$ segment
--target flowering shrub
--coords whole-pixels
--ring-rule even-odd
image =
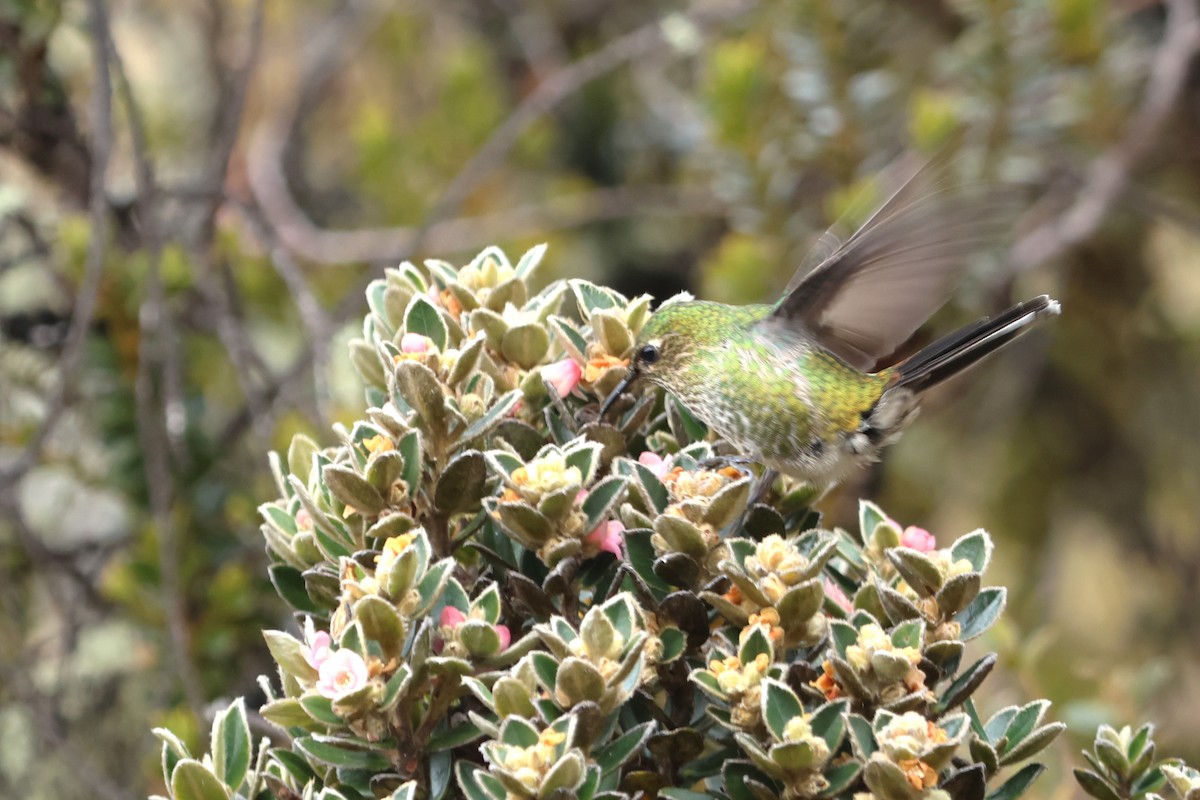
[[[260,712],[279,732],[254,749],[241,699],[216,716],[210,753],[197,760],[171,732],[160,729],[166,785],[175,800],[246,798],[467,798],[471,800],[663,798],[828,798],[861,794],[891,800],[950,798],[1010,800],[1023,794],[1043,768],[1029,761],[1062,731],[1041,700],[984,713],[972,697],[996,664],[995,654],[967,654],[967,645],[995,623],[1005,606],[1005,589],[983,584],[993,545],[985,531],[974,531],[942,547],[928,531],[899,525],[864,500],[855,532],[822,529],[807,487],[782,481],[749,509],[754,474],[744,467],[719,467],[705,428],[672,399],[653,392],[621,399],[612,420],[598,419],[598,405],[620,380],[651,303],[581,281],[556,282],[536,293],[528,283],[543,253],[536,247],[515,264],[491,248],[461,270],[439,261],[402,265],[371,285],[362,338],[351,343],[351,358],[367,384],[368,411],[328,448],[297,435],[285,457],[270,457],[280,497],[261,507],[273,585],[297,614],[299,635],[265,632],[279,675],[261,681],[267,700]],[[1180,764],[1156,764],[1148,727],[1134,734],[1103,729],[1079,781],[1098,800],[1145,796],[1168,783],[1181,798],[1197,797],[1197,773]]]

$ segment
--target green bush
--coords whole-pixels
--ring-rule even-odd
[[[628,298],[584,281],[558,281],[535,293],[529,283],[545,248],[535,248],[514,264],[491,248],[461,270],[442,262],[400,265],[370,287],[363,336],[351,345],[351,358],[367,385],[368,411],[329,448],[298,435],[285,458],[270,457],[281,498],[261,506],[272,582],[300,619],[303,635],[266,631],[279,676],[261,681],[268,698],[260,713],[280,731],[255,750],[242,699],[215,718],[211,753],[197,761],[171,732],[162,730],[164,775],[175,800],[243,797],[528,799],[648,797],[753,800],[869,795],[890,800],[942,797],[1007,800],[1022,796],[1043,768],[1031,760],[1065,728],[1046,719],[1048,700],[984,711],[971,698],[998,663],[994,654],[966,657],[965,646],[995,623],[1005,608],[1006,589],[983,584],[994,544],[983,530],[971,532],[940,549],[927,531],[899,526],[871,502],[862,501],[857,532],[822,529],[807,487],[780,481],[759,505],[747,510],[754,475],[741,467],[716,467],[707,432],[684,408],[655,391],[623,401],[612,425],[596,418],[599,405],[624,374],[636,334],[650,313],[650,297]],[[1079,782],[1100,800],[1147,796],[1168,782],[1181,797],[1195,798],[1198,774],[1179,764],[1158,764],[1148,726],[1135,734],[1102,729]]]

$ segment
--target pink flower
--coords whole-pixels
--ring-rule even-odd
[[[314,670],[320,670],[321,666],[333,653],[331,646],[332,641],[329,633],[316,630],[311,618],[305,618],[305,641],[301,648],[302,655]]]
[[[669,468],[667,461],[660,456],[650,451],[644,451],[638,457],[637,461],[651,470],[655,476],[661,478],[665,475]]]
[[[442,627],[454,628],[463,623],[466,618],[465,614],[460,610],[455,607],[447,605],[442,611],[440,616],[439,623]]]
[[[402,353],[410,353],[415,354],[426,353],[435,347],[432,339],[426,336],[419,334],[410,332],[404,334],[401,340],[400,348]]]
[[[500,650],[502,651],[506,650],[510,646],[512,637],[509,628],[505,625],[495,625],[494,627],[499,637],[501,645]]]
[[[316,685],[317,692],[327,698],[336,699],[358,690],[367,684],[368,676],[367,666],[361,656],[351,648],[343,648],[336,651],[323,662],[319,670],[319,679]]]
[[[829,578],[827,577],[823,581],[825,595],[841,608],[848,613],[852,611],[852,606],[851,602],[840,587]]]
[[[905,528],[901,536],[900,545],[909,548],[922,552],[930,552],[937,549],[937,545],[935,537],[926,530],[915,526],[910,526]]]
[[[624,524],[614,520],[602,523],[584,537],[584,544],[592,546],[588,549],[594,549],[595,553],[604,552],[609,552],[619,559],[623,557],[624,540],[622,535],[625,529]]]
[[[565,397],[573,391],[580,380],[582,370],[578,363],[571,358],[567,358],[542,367],[541,373],[543,378],[551,384],[560,398]]]
[[[295,519],[298,530],[311,530],[313,527],[313,521],[311,516],[306,509],[301,508],[295,515]]]

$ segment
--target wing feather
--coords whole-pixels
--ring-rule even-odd
[[[1012,226],[1019,208],[1017,188],[979,184],[957,185],[951,180],[949,159],[939,158],[927,163],[905,180],[862,226],[806,274],[798,274],[764,325],[801,329],[857,369],[869,370],[882,358],[895,352],[949,297],[971,254],[997,242]],[[821,242],[828,247],[828,233]]]

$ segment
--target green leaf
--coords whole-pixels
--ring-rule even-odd
[[[365,595],[353,605],[353,617],[361,623],[364,634],[371,640],[379,644],[386,659],[399,656],[405,640],[405,624],[395,606],[390,602],[377,595]]]
[[[980,591],[979,595],[961,612],[954,618],[961,625],[960,640],[968,641],[982,634],[992,626],[1003,612],[1006,602],[1006,589],[1002,587],[989,587]]]
[[[407,486],[409,497],[415,497],[421,484],[423,467],[422,456],[422,442],[418,431],[412,430],[401,437],[397,444],[397,449],[402,455],[404,459],[404,469],[402,473],[402,478]]]
[[[578,787],[584,778],[585,770],[585,762],[580,752],[576,750],[564,754],[545,775],[538,793],[538,798],[547,798],[554,793],[563,791],[570,792]]]
[[[651,721],[636,726],[625,732],[615,740],[597,749],[593,756],[594,760],[601,768],[603,774],[609,774],[624,764],[641,750],[647,739],[654,731],[655,723]]]
[[[851,760],[839,765],[827,768],[824,773],[827,784],[826,788],[822,790],[819,796],[824,797],[835,797],[851,785],[860,775],[863,765],[857,761]]]
[[[519,717],[510,717],[502,724],[498,741],[503,744],[518,747],[530,747],[536,745],[539,740],[539,731],[531,722]]]
[[[668,414],[668,422],[672,432],[681,445],[685,446],[690,443],[703,441],[707,434],[707,427],[686,408],[672,396],[668,396],[667,404]]]
[[[965,559],[971,563],[973,572],[983,573],[989,564],[993,548],[993,544],[990,537],[986,531],[979,529],[961,537],[951,545],[950,552],[954,560]]]
[[[455,564],[453,557],[447,557],[431,566],[418,585],[417,590],[420,597],[420,603],[413,613],[414,618],[425,614],[439,598]]]
[[[1024,705],[1019,709],[1006,729],[1005,734],[1008,744],[1005,752],[1018,744],[1035,729],[1042,719],[1051,702],[1047,700],[1037,700]]]
[[[507,793],[501,784],[477,764],[464,760],[458,760],[455,765],[455,777],[467,800],[504,800]]]
[[[859,507],[859,528],[862,545],[868,546],[872,535],[877,525],[889,519],[879,506],[868,500],[860,500]]]
[[[891,642],[898,648],[908,647],[921,649],[924,630],[924,620],[912,620],[896,625],[891,634]]]
[[[568,282],[574,294],[581,313],[584,319],[589,319],[593,310],[616,308],[624,304],[624,299],[612,291],[584,280],[576,279]]]
[[[477,450],[466,450],[456,455],[446,466],[438,480],[435,491],[435,506],[440,510],[447,513],[459,513],[477,509],[485,490],[488,475],[486,458]]]
[[[295,677],[308,681],[316,681],[317,673],[305,658],[301,650],[301,643],[294,637],[282,631],[265,630],[263,634],[270,653],[274,659],[285,672]]]
[[[446,409],[443,389],[437,377],[430,368],[421,363],[411,360],[402,360],[395,366],[396,390],[407,405],[416,411],[425,428],[435,441],[444,438],[449,428],[448,414]]]
[[[847,720],[854,752],[858,758],[864,761],[868,760],[877,749],[873,728],[869,720],[859,714],[848,714]]]
[[[181,760],[190,758],[190,754],[184,742],[171,731],[165,728],[158,727],[153,729],[153,734],[161,740],[163,744],[161,763],[164,780],[169,780],[177,764]]]
[[[1020,770],[994,791],[987,795],[987,800],[1015,800],[1022,795],[1045,769],[1043,764],[1030,764]]]
[[[1010,747],[1000,760],[1000,764],[1004,766],[1011,765],[1032,757],[1048,746],[1066,729],[1066,724],[1059,722],[1055,722],[1037,728],[1021,740],[1019,744]]]
[[[230,800],[231,794],[229,789],[218,779],[216,775],[200,762],[193,759],[185,759],[178,762],[171,776],[171,793],[174,800]]]
[[[942,574],[932,559],[920,551],[905,547],[896,547],[886,550],[886,555],[909,586],[922,597],[931,597],[941,588],[943,581]]]
[[[407,332],[425,336],[432,340],[439,350],[446,350],[448,338],[448,331],[439,311],[423,294],[417,294],[411,300],[405,313],[405,328]]]
[[[995,666],[997,662],[997,655],[993,653],[988,653],[956,677],[943,694],[937,706],[938,712],[944,714],[961,704],[975,692]]]
[[[816,735],[821,736],[829,747],[831,753],[837,751],[846,732],[846,718],[849,706],[848,700],[843,699],[825,703],[814,712],[810,721],[811,728]]]
[[[339,726],[343,724],[342,718],[332,710],[332,699],[323,696],[314,694],[307,694],[299,698],[300,705],[308,715],[317,721],[330,726]]]
[[[557,316],[550,316],[548,322],[551,330],[561,347],[566,351],[567,355],[579,363],[586,363],[587,358],[588,343],[584,336],[577,330],[572,322]]]
[[[550,345],[549,333],[542,325],[533,323],[512,326],[502,335],[500,351],[504,358],[527,370],[533,368],[545,357]]]
[[[1085,792],[1098,800],[1122,800],[1121,795],[1098,774],[1090,770],[1079,768],[1074,768],[1073,773],[1080,786]]]
[[[322,471],[322,478],[333,494],[346,505],[365,514],[372,515],[377,514],[385,508],[385,501],[377,489],[351,468],[338,464],[326,465]]]
[[[585,530],[592,530],[609,516],[613,507],[622,497],[626,488],[626,478],[614,475],[604,479],[592,487],[582,503],[582,507],[587,519]]]
[[[774,679],[767,678],[762,681],[761,709],[762,717],[768,729],[776,740],[783,741],[785,725],[794,718],[803,714],[803,706],[793,691],[784,684]]]
[[[293,748],[307,756],[312,760],[338,768],[367,770],[373,772],[380,772],[390,769],[392,766],[389,760],[383,753],[368,749],[355,749],[332,742],[328,738],[320,740],[314,736],[304,736],[293,740]]]
[[[527,281],[541,262],[548,247],[547,243],[541,243],[531,248],[522,255],[515,268],[515,272],[517,277]]]
[[[211,734],[212,744],[212,757],[216,774],[226,785],[235,790],[241,785],[249,769],[252,753],[252,741],[243,698],[239,698],[214,717]]]
[[[426,745],[426,749],[431,752],[437,752],[443,750],[448,750],[474,741],[482,736],[483,732],[473,722],[467,721],[438,732],[431,736]]]
[[[305,582],[300,570],[284,564],[276,564],[268,567],[268,573],[272,583],[280,597],[295,610],[310,614],[317,613],[322,609],[308,595]]]

